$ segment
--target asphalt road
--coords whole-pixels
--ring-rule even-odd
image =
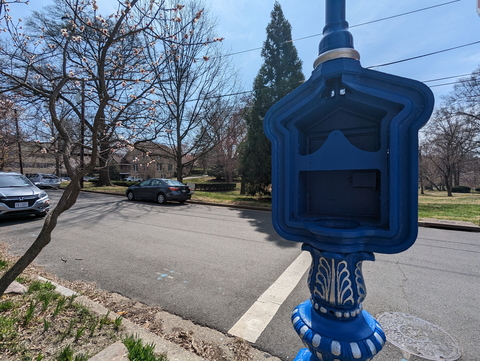
[[[71,280],[78,279],[95,282],[104,290],[115,292],[151,305],[161,306],[165,310],[227,333],[242,317],[265,291],[275,284],[284,272],[301,254],[300,245],[281,239],[273,230],[268,212],[174,203],[163,205],[146,202],[129,202],[123,197],[82,192],[76,205],[61,217],[50,244],[35,261],[61,277]],[[376,255],[376,262],[364,262],[364,272],[368,294],[364,306],[373,316],[386,311],[396,311],[410,314],[440,326],[456,339],[464,351],[462,360],[477,360],[480,353],[480,311],[480,236],[476,233],[421,228],[417,242],[407,251],[397,255]],[[256,346],[285,360],[292,359],[303,345],[291,326],[290,315],[293,308],[310,297],[306,285],[306,273],[297,284],[291,284],[293,290],[279,306],[279,310],[254,342]],[[10,244],[12,253],[22,254],[38,234],[42,224],[42,220],[0,220],[0,239]],[[398,349],[389,345],[374,359],[379,361],[409,359]],[[52,200],[58,199],[61,191],[49,191]]]

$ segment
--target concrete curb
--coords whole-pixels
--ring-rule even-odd
[[[128,361],[128,350],[121,341],[117,341],[105,349],[89,359],[88,361]]]
[[[420,218],[418,224],[419,226],[423,227],[436,228],[452,230],[468,231],[473,232],[480,232],[480,227],[470,222],[459,221],[447,220],[443,220],[427,218]]]

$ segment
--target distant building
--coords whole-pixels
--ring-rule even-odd
[[[63,165],[63,158],[60,153],[53,151],[51,143],[46,143],[27,141],[21,141],[23,174],[36,173],[40,173],[55,174],[61,177],[67,175],[66,169]],[[6,171],[11,171],[20,172],[20,163],[17,150],[11,154],[11,161],[7,163],[3,170]]]
[[[117,153],[112,159],[109,165],[115,165],[119,170],[121,179],[132,177],[144,179],[155,178],[172,178],[176,177],[176,167],[174,161],[171,156],[171,150],[167,146],[151,142],[144,143],[136,149],[127,152],[122,156]],[[30,142],[21,142],[22,154],[23,174],[38,173],[56,174],[60,177],[68,176],[66,169],[63,163],[63,158],[61,154],[52,149],[52,144],[48,143]],[[6,162],[3,171],[20,171],[20,166],[17,147],[10,152],[10,158],[8,163]],[[73,155],[73,158],[79,161],[79,155]],[[90,155],[85,154],[86,158]]]
[[[132,177],[143,179],[143,180],[151,178],[172,178],[176,176],[176,171],[174,161],[171,156],[171,150],[167,146],[150,142],[148,143],[144,143],[136,149],[136,148],[126,153],[119,163],[120,169],[120,174],[122,178]]]

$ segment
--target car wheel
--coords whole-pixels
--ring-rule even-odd
[[[135,197],[133,192],[131,191],[127,193],[127,196],[128,200],[132,200],[131,201],[135,200]]]
[[[157,201],[159,204],[163,204],[166,203],[166,198],[164,194],[163,193],[159,193],[157,196]]]

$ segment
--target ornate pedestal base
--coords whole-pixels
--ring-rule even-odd
[[[361,269],[362,261],[375,259],[373,253],[362,252],[349,254],[344,254],[320,251],[309,245],[305,244],[303,248],[311,253],[313,259],[308,281],[309,288],[312,295],[312,299],[301,304],[293,311],[292,320],[295,330],[309,349],[303,349],[297,354],[296,361],[364,361],[372,359],[382,348],[386,340],[385,335],[379,323],[367,312],[362,309],[362,303],[366,295],[366,290]]]

